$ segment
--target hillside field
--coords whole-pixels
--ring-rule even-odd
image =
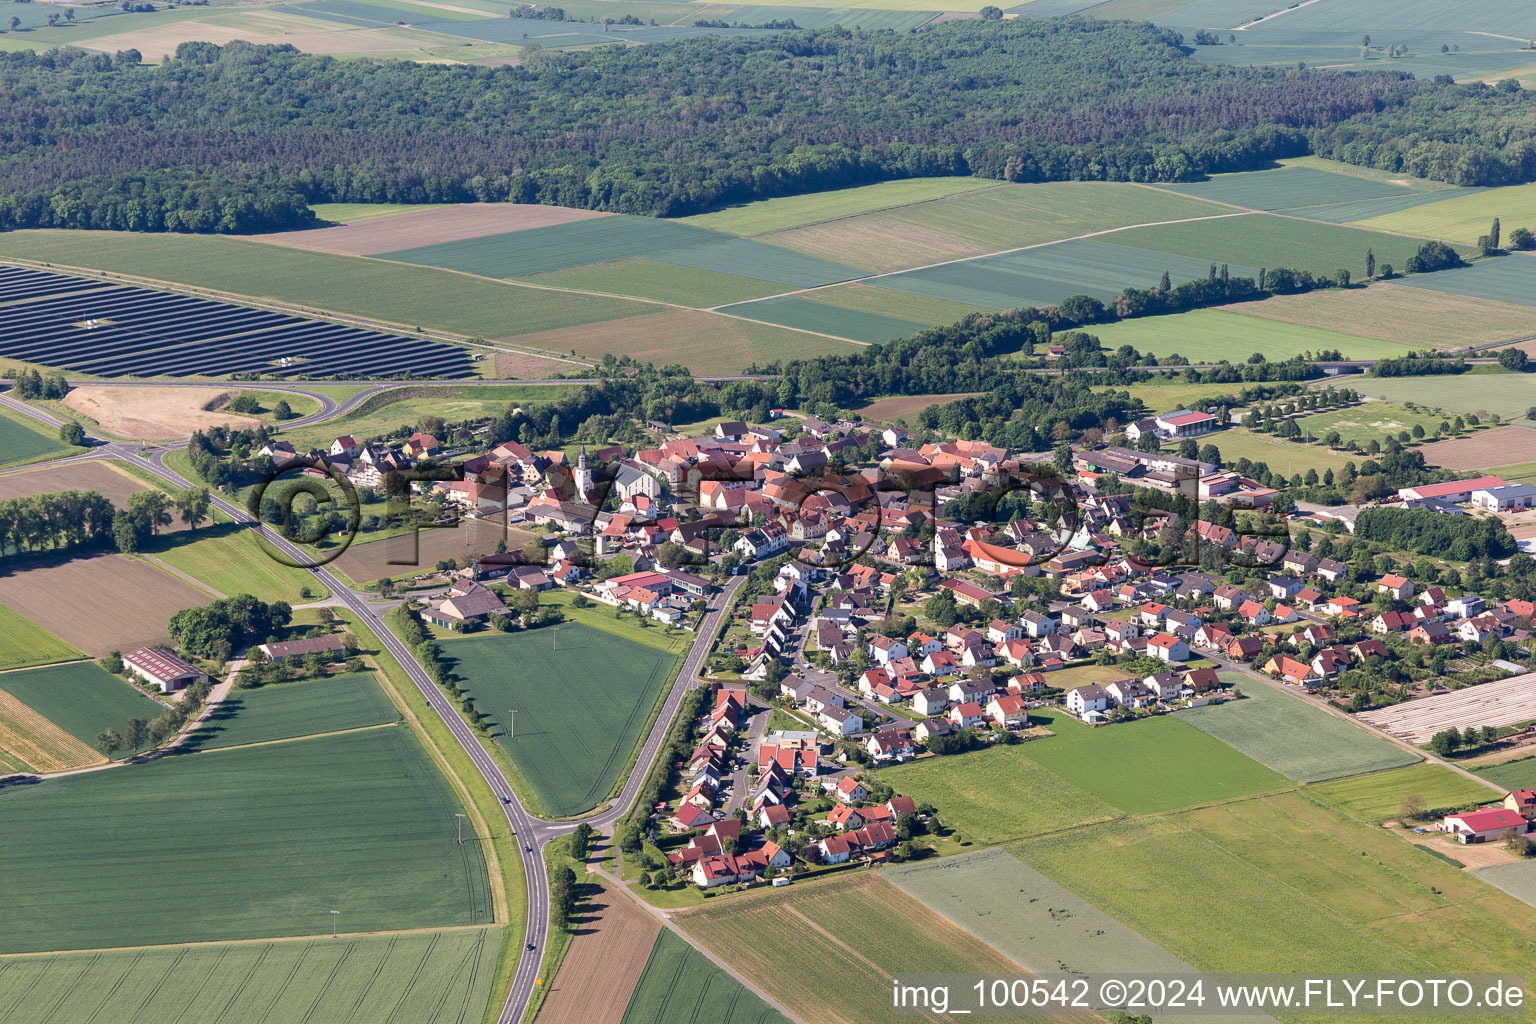
[[[999,182],[987,179],[960,177],[935,177],[906,179],[802,195],[779,197],[732,206],[707,213],[681,218],[681,222],[697,227],[745,237],[786,230],[939,199],[974,191],[999,187]]]
[[[1377,281],[1367,287],[1333,288],[1292,295],[1273,296],[1261,301],[1240,303],[1220,308],[1239,313],[1427,349],[1450,348],[1486,344],[1532,334],[1529,307]]]
[[[1456,375],[1441,375],[1425,377],[1364,377],[1353,380],[1347,385],[1367,395],[1396,403],[1411,402],[1429,409],[1443,409],[1447,415],[1475,413],[1486,418],[1486,413],[1497,413],[1504,421],[1513,423],[1523,420],[1527,411],[1536,401],[1529,375],[1510,373],[1467,373]]]
[[[1432,204],[1359,221],[1362,226],[1383,230],[1439,238],[1467,245],[1474,245],[1479,237],[1489,232],[1493,218],[1501,218],[1501,240],[1506,242],[1511,231],[1519,227],[1536,228],[1536,184],[1524,184],[1484,190],[1448,198]]]

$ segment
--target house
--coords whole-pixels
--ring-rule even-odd
[[[989,642],[994,645],[1000,645],[1022,638],[1025,634],[1024,628],[1018,624],[999,619],[995,619],[989,623],[986,635]]]
[[[1372,657],[1376,657],[1384,659],[1389,656],[1389,649],[1380,639],[1370,638],[1353,644],[1350,648],[1352,655],[1363,662]]]
[[[143,647],[122,656],[123,664],[132,674],[157,687],[165,694],[208,679],[208,674],[172,652],[163,649]]]
[[[277,662],[292,658],[302,658],[313,653],[331,659],[342,657],[345,651],[344,640],[340,635],[327,635],[259,645],[258,649],[268,662]],[[128,657],[123,660],[128,664]]]
[[[1234,660],[1245,661],[1252,659],[1262,651],[1264,646],[1264,640],[1262,636],[1254,634],[1248,634],[1241,636],[1233,637],[1225,646],[1225,654]]]
[[[843,831],[858,829],[865,823],[865,819],[858,809],[849,804],[843,803],[833,806],[824,820],[830,826]]]
[[[1008,692],[1014,694],[1033,694],[1045,690],[1048,686],[1044,674],[1037,672],[1026,672],[1009,678],[1007,685]]]
[[[863,724],[861,716],[851,711],[842,708],[826,707],[817,716],[818,722],[825,728],[836,735],[846,737],[862,730]]]
[[[1112,682],[1105,687],[1106,692],[1116,704],[1129,707],[1144,707],[1151,703],[1154,695],[1151,689],[1142,680],[1133,678]]]
[[[910,730],[904,728],[883,730],[870,737],[866,744],[866,749],[877,762],[892,761],[901,762],[915,755],[915,750]]]
[[[1237,611],[1239,616],[1252,625],[1261,627],[1270,623],[1271,616],[1268,610],[1258,602],[1252,599],[1242,602]]]
[[[1308,687],[1316,684],[1321,678],[1309,664],[1301,662],[1287,656],[1276,656],[1271,658],[1262,666],[1265,673],[1282,679],[1286,682],[1295,685]]]
[[[704,826],[714,820],[709,812],[693,803],[684,800],[669,820],[670,824],[681,830],[687,830]]]
[[[1273,597],[1277,599],[1284,600],[1289,598],[1303,589],[1303,584],[1294,578],[1286,576],[1275,576],[1268,581],[1268,587]]]
[[[949,703],[949,693],[944,687],[935,686],[920,690],[912,699],[913,710],[921,714],[929,716],[941,714]]]
[[[1066,695],[1066,706],[1068,711],[1087,721],[1091,715],[1096,715],[1108,709],[1111,699],[1108,693],[1097,684],[1087,684],[1068,691]]]
[[[1315,673],[1324,678],[1328,678],[1338,674],[1349,667],[1350,659],[1343,648],[1328,648],[1317,653],[1310,662],[1310,666]]]
[[[1026,633],[1031,637],[1037,637],[1051,634],[1055,631],[1057,623],[1050,617],[1034,611],[1027,610],[1020,614],[1019,620]]]
[[[921,664],[922,671],[930,676],[941,677],[955,673],[959,668],[954,656],[947,651],[939,651],[925,657]]]
[[[1213,602],[1220,610],[1229,611],[1249,598],[1248,593],[1240,588],[1230,584],[1224,584],[1216,588],[1213,595]]]
[[[1406,602],[1414,596],[1414,585],[1408,578],[1394,574],[1386,574],[1377,581],[1376,587],[1377,593],[1390,593],[1394,599]]]
[[[1323,607],[1324,612],[1330,615],[1345,617],[1353,617],[1358,616],[1359,602],[1352,597],[1344,596],[1337,596],[1330,599]]]
[[[1528,833],[1531,824],[1518,811],[1502,806],[1446,816],[1437,827],[1441,830],[1454,835],[1462,844],[1475,844],[1497,839],[1511,831],[1518,835]]]
[[[871,659],[877,664],[883,666],[895,659],[907,657],[909,652],[906,644],[892,638],[880,634],[876,634],[869,638],[868,653]]]
[[[412,434],[402,447],[403,454],[412,459],[434,458],[441,454],[442,448],[437,439],[431,435],[419,431]]]
[[[1147,651],[1148,655],[1166,663],[1183,662],[1188,660],[1190,652],[1187,644],[1183,639],[1166,633],[1160,633],[1148,640],[1147,645]]]
[[[986,714],[999,726],[1005,728],[1020,728],[1029,725],[1029,718],[1027,706],[1022,698],[1012,694],[994,697],[986,707]]]
[[[1441,622],[1426,622],[1414,627],[1408,634],[1409,643],[1416,644],[1442,645],[1456,642],[1457,636],[1447,625]]]
[[[954,725],[946,718],[939,718],[931,717],[917,724],[914,729],[914,735],[920,742],[927,743],[934,738],[951,735],[954,731]]]
[[[844,803],[851,804],[862,802],[868,798],[868,790],[857,780],[850,776],[845,776],[836,783],[833,793],[836,798]]]
[[[450,627],[456,622],[479,622],[487,620],[491,615],[507,615],[510,611],[497,594],[478,582],[460,581],[450,591],[449,596],[436,605],[428,608],[422,613],[423,617],[437,624]]]
[[[953,706],[949,711],[949,718],[958,728],[973,728],[982,724],[986,717],[980,704],[974,701],[966,701]]]
[[[1449,615],[1461,618],[1471,618],[1483,612],[1486,606],[1485,600],[1476,594],[1468,593],[1447,601],[1444,606],[1445,612]]]
[[[770,522],[764,526],[749,532],[736,541],[734,549],[746,559],[755,560],[769,558],[787,549],[791,543],[788,531],[777,523]]]
[[[1536,816],[1536,789],[1526,788],[1507,793],[1503,802],[1503,806],[1520,814],[1528,820]]]
[[[855,844],[851,838],[845,835],[834,835],[819,841],[817,845],[821,862],[830,865],[848,862],[856,848]]]
[[[1171,671],[1167,671],[1148,676],[1142,681],[1146,689],[1165,701],[1178,698],[1182,692],[1184,685],[1184,676]]]

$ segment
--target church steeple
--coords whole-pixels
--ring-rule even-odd
[[[594,481],[588,465],[587,455],[584,444],[580,449],[574,476],[574,481],[577,493],[574,497],[578,500],[583,500],[588,492],[592,489]]]

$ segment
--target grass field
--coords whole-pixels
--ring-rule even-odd
[[[1497,864],[1474,869],[1474,873],[1480,878],[1529,906],[1536,907],[1536,863],[1528,861],[1517,861],[1512,863]]]
[[[490,993],[502,929],[489,927],[446,931],[287,942],[228,944],[0,958],[0,1024],[88,1024],[110,1019],[114,1024],[158,1024],[193,1020],[209,1024],[244,1024],[259,1020],[275,1024],[322,1021],[332,1024],[374,1024],[385,1020],[429,1024],[476,1024],[483,1016]]]
[[[841,308],[795,296],[781,296],[722,308],[725,313],[802,330],[816,332],[865,343],[880,343],[909,336],[932,325],[863,311]]]
[[[784,286],[775,283],[710,269],[687,266],[637,256],[612,262],[586,265],[534,275],[519,279],[528,283],[584,291],[623,295],[700,308],[748,300],[782,291]]]
[[[1491,189],[1453,197],[1428,205],[1359,221],[1360,225],[1383,230],[1440,238],[1472,246],[1480,236],[1489,232],[1493,217],[1501,218],[1501,234],[1505,240],[1514,228],[1536,226],[1536,184],[1523,184]]]
[[[201,750],[273,741],[394,723],[400,716],[370,673],[354,673],[317,680],[271,685],[253,690],[232,690],[229,698],[217,706],[186,742]]]
[[[451,423],[497,416],[513,405],[526,406],[557,401],[575,392],[579,385],[501,385],[481,384],[449,387],[414,388],[404,387],[372,396],[357,408],[341,417],[310,426],[283,431],[283,436],[298,449],[317,446],[326,447],[338,434],[349,433],[360,440],[378,437],[408,425],[412,430],[424,415],[436,415]],[[574,371],[577,367],[566,364],[562,369]]]
[[[1239,684],[1245,699],[1179,711],[1177,717],[1295,781],[1309,783],[1414,764],[1420,758],[1302,700],[1263,683],[1233,675],[1228,681]]]
[[[1411,275],[1402,279],[1403,285],[1438,292],[1452,293],[1473,298],[1536,307],[1536,276],[1532,273],[1536,265],[1536,254],[1511,254],[1503,257],[1479,260],[1471,266],[1442,271],[1431,274]]]
[[[7,899],[0,907],[0,951],[18,952],[325,933],[337,908],[343,929],[362,931],[486,923],[491,918],[486,866],[477,843],[456,844],[454,813],[463,808],[408,730],[397,727],[241,749],[183,755],[0,791],[0,825],[7,837]]]
[[[83,658],[84,654],[10,608],[0,605],[0,671],[4,671]]]
[[[1445,417],[1411,410],[1392,402],[1369,402],[1347,408],[1301,417],[1296,421],[1304,433],[1310,431],[1314,437],[1321,438],[1336,430],[1345,442],[1357,441],[1363,444],[1395,435],[1404,430],[1412,430],[1415,425],[1423,426],[1427,433],[1431,433]]]
[[[1364,278],[1367,249],[1374,251],[1378,266],[1387,262],[1400,270],[1423,242],[1417,239],[1356,228],[1265,214],[1254,214],[1249,216],[1136,228],[1104,236],[1104,241],[1118,245],[1185,256],[1203,261],[1255,267],[1286,267],[1331,276],[1336,269],[1347,268],[1356,278]]]
[[[1177,355],[1198,363],[1226,361],[1241,364],[1254,352],[1262,352],[1267,359],[1278,361],[1301,354],[1337,349],[1347,358],[1369,358],[1407,355],[1408,348],[1393,342],[1244,315],[1234,306],[1233,311],[1212,309],[1193,310],[1171,315],[1137,318],[1086,328],[1111,350],[1128,343],[1140,351],[1165,357]]]
[[[708,1021],[712,1024],[776,1024],[787,1020],[683,940],[664,927],[657,936],[644,970],[625,1010],[621,1024],[651,1024],[663,1021]]]
[[[56,435],[46,432],[40,423],[9,408],[2,408],[0,412],[0,466],[20,464],[63,453],[71,449],[60,441]]]
[[[1392,402],[1411,402],[1429,408],[1440,408],[1450,414],[1461,413],[1498,413],[1507,423],[1522,420],[1533,403],[1531,381],[1527,375],[1512,374],[1465,374],[1450,376],[1383,378],[1364,377],[1351,381],[1349,386],[1365,394]]]
[[[1288,782],[1280,775],[1204,733],[1169,715],[1103,728],[1089,727],[1058,710],[1032,711],[1032,717],[1042,717],[1057,735],[1011,748],[1129,814],[1144,814],[1288,787]]]
[[[1498,799],[1500,794],[1440,765],[1420,764],[1352,778],[1320,783],[1307,789],[1307,794],[1369,824],[1383,821],[1397,814],[1404,797],[1414,795],[1422,797],[1427,808],[1456,806],[1472,802],[1490,802]]]
[[[745,237],[781,231],[934,200],[998,186],[997,181],[967,177],[937,177],[908,179],[802,195],[773,198],[739,205],[680,219],[683,224]]]
[[[1522,788],[1536,787],[1536,757],[1527,757],[1489,766],[1467,766],[1476,774],[1510,790]]]
[[[1102,972],[1125,971],[1176,973],[1190,970],[1187,964],[1011,855],[1005,848],[995,848],[889,866],[881,874],[904,892],[1034,972]]]
[[[377,254],[382,259],[444,268],[485,277],[502,278],[521,277],[550,271],[641,256],[730,237],[657,218],[620,215],[510,232]]]
[[[445,641],[442,648],[480,712],[492,721],[492,737],[509,754],[545,809],[554,816],[567,816],[591,809],[607,796],[639,738],[677,660],[666,653],[581,623],[521,633],[488,635]],[[508,737],[508,708],[517,712]]]
[[[1345,463],[1353,460],[1358,463],[1359,457],[1346,452],[1335,452],[1323,446],[1294,443],[1255,433],[1236,427],[1211,435],[1201,442],[1214,444],[1221,453],[1223,462],[1231,463],[1241,458],[1264,462],[1275,472],[1290,476],[1309,468],[1341,470]]]
[[[1225,384],[1193,384],[1185,382],[1160,382],[1096,387],[1094,391],[1123,391],[1138,399],[1151,411],[1164,412],[1179,408],[1190,408],[1218,396],[1235,394],[1241,390],[1241,385]]]
[[[316,203],[310,205],[320,220],[335,223],[351,223],[383,216],[427,209],[436,209],[451,204],[420,204]]]
[[[929,325],[945,325],[957,322],[970,313],[986,311],[979,307],[921,295],[856,283],[815,290],[802,296],[810,301],[836,307],[877,314]]]
[[[1225,308],[1253,317],[1263,317],[1326,330],[1396,342],[1418,348],[1452,348],[1489,343],[1530,334],[1531,316],[1528,307],[1377,281],[1366,288],[1329,289],[1238,304]]]
[[[166,535],[147,552],[227,596],[246,592],[268,602],[281,600],[294,604],[329,596],[324,587],[308,572],[278,562],[270,556],[252,530],[232,523],[204,524],[198,530]],[[308,588],[310,597],[303,596],[302,588]]]
[[[760,236],[762,240],[820,258],[873,271],[888,272],[959,258],[1031,246],[1113,228],[1191,217],[1219,216],[1231,212],[1230,208],[1130,184],[1063,182],[1025,185],[1001,185],[981,191],[889,210],[841,218],[824,223]]]
[[[753,239],[727,237],[657,252],[656,259],[683,267],[716,271],[773,282],[789,289],[821,286],[864,276],[863,271],[840,263],[789,250]]]
[[[418,326],[485,338],[501,338],[634,315],[647,311],[645,304],[526,288],[500,282],[484,281],[435,269],[277,247],[228,237],[50,230],[8,234],[0,239],[0,254],[201,287],[375,319],[408,328]]]
[[[0,689],[12,695],[74,737],[89,745],[101,731],[110,728],[122,735],[129,720],[136,717],[152,719],[164,712],[165,708],[124,681],[110,674],[93,662],[79,662],[0,674]]]

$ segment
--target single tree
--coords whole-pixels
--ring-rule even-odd
[[[142,718],[133,718],[127,724],[125,739],[127,745],[137,752],[148,737],[149,732],[147,719]]]
[[[1500,248],[1501,228],[1500,220],[1496,215],[1492,221],[1489,233],[1489,237],[1492,249],[1496,251]]]
[[[189,528],[196,529],[201,522],[208,518],[211,500],[208,490],[202,487],[190,487],[175,496],[174,503],[181,519]]]
[[[1368,249],[1366,259],[1366,273],[1368,280],[1374,280],[1375,274],[1375,259],[1373,250]]]
[[[73,419],[64,423],[59,429],[59,437],[62,442],[71,446],[80,446],[84,444],[86,435],[82,426]]]
[[[273,412],[274,418],[280,421],[284,421],[293,418],[293,413],[290,404],[285,400],[281,399],[273,406]]]
[[[120,735],[110,728],[98,734],[95,745],[104,755],[110,759],[123,747],[123,741]]]

